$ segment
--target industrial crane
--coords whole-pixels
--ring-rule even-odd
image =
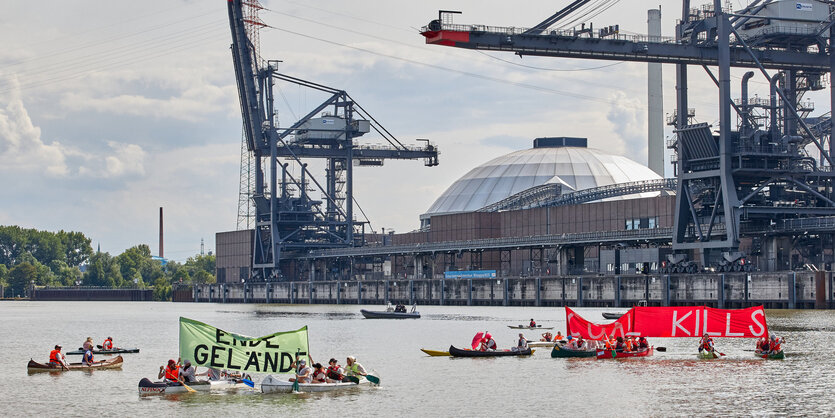
[[[424,146],[406,146],[385,129],[345,91],[277,72],[275,61],[262,62],[247,33],[246,25],[254,23],[244,15],[242,0],[228,0],[228,12],[232,38],[232,51],[247,148],[253,154],[255,166],[255,186],[251,198],[255,206],[254,249],[249,280],[274,280],[282,278],[282,261],[314,249],[354,246],[362,243],[365,222],[354,220],[353,166],[380,166],[385,159],[423,159],[428,167],[438,165],[438,149],[427,140]],[[324,93],[328,98],[288,128],[277,127],[273,87],[278,82],[287,82]],[[373,129],[388,142],[387,146],[360,145],[356,139]],[[312,174],[305,159],[325,159],[325,182],[320,182]],[[311,188],[320,192],[322,200],[315,199],[309,192]],[[290,164],[298,168],[299,176],[294,176]],[[264,167],[269,166],[269,174],[265,176]]]
[[[675,252],[701,256],[702,267],[716,266],[740,271],[745,262],[740,251],[742,237],[747,237],[746,250],[753,252],[777,248],[778,234],[798,238],[814,224],[835,217],[835,197],[833,193],[833,143],[829,139],[834,121],[830,118],[811,120],[797,103],[804,92],[824,88],[824,76],[835,68],[833,8],[828,1],[808,0],[803,2],[755,0],[737,13],[723,8],[721,0],[715,0],[699,9],[691,8],[689,0],[682,0],[682,12],[674,38],[621,35],[618,24],[595,30],[591,23],[564,29],[550,29],[573,12],[589,4],[591,0],[577,0],[530,29],[453,23],[453,16],[461,12],[443,11],[420,31],[428,44],[479,50],[512,52],[519,55],[676,64],[676,108],[672,123],[675,127],[677,202],[672,246]],[[688,103],[688,69],[695,64],[704,68],[719,89],[719,133],[715,136],[707,123],[694,123]],[[749,103],[746,84],[755,73],[749,71],[742,80],[742,99],[737,103],[731,98],[730,67],[752,68],[761,73],[771,86],[771,99],[763,105],[770,123],[766,124],[754,116],[754,108],[763,104]],[[806,229],[785,229],[775,233],[775,222],[802,219]],[[816,148],[818,158],[811,157],[806,145]],[[732,110],[742,122],[733,128]],[[719,67],[717,76],[707,66]]]

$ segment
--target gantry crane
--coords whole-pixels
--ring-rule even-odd
[[[228,0],[228,11],[232,37],[232,52],[248,150],[253,154],[255,165],[255,186],[251,198],[255,207],[255,218],[252,268],[248,280],[274,280],[282,277],[282,261],[304,252],[315,249],[352,246],[362,242],[366,222],[354,220],[353,166],[380,166],[385,159],[423,159],[428,167],[438,165],[438,149],[427,141],[424,146],[406,146],[395,138],[344,91],[277,72],[275,62],[262,62],[248,36],[242,0]],[[276,82],[287,82],[324,93],[328,98],[288,128],[277,127],[273,88]],[[388,142],[387,146],[360,145],[356,139],[373,129]],[[318,181],[310,171],[305,159],[325,159],[325,182]],[[319,191],[323,200],[318,200],[309,194],[310,189]],[[298,168],[298,176],[292,175],[291,165]],[[269,176],[264,173],[265,165],[269,167]]]
[[[700,258],[703,267],[714,266],[743,269],[739,261],[740,237],[750,236],[749,251],[757,252],[764,236],[775,247],[774,221],[802,218],[808,224],[835,215],[835,200],[833,196],[833,143],[828,139],[834,122],[831,118],[807,120],[799,99],[805,91],[823,89],[824,76],[835,68],[833,9],[829,2],[810,0],[802,2],[755,0],[737,13],[723,8],[720,0],[715,0],[699,9],[691,8],[689,0],[682,0],[682,16],[677,25],[675,39],[621,35],[618,25],[606,26],[595,31],[591,23],[564,30],[551,30],[556,23],[591,0],[577,0],[531,29],[453,24],[452,17],[461,12],[443,11],[420,31],[429,44],[480,50],[512,52],[519,55],[665,63],[676,65],[676,111],[672,122],[675,126],[676,139],[672,145],[676,149],[677,203],[672,247],[675,252],[687,252]],[[717,136],[706,123],[693,123],[693,110],[688,107],[688,69],[694,65],[702,66],[719,88],[719,125]],[[754,116],[747,95],[747,82],[755,74],[748,72],[742,82],[743,96],[738,105],[731,97],[730,67],[756,68],[770,84],[769,124]],[[739,127],[733,127],[732,110],[742,122]],[[796,238],[805,231],[782,231]],[[818,156],[807,150],[813,143]],[[719,67],[717,77],[708,66]],[[835,96],[830,92],[830,104],[835,103]]]

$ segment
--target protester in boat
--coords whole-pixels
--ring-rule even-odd
[[[104,350],[112,350],[113,348],[113,342],[112,337],[110,337],[108,336],[104,341],[102,344],[101,349]]]
[[[179,366],[180,359],[178,359],[176,363],[174,359],[170,359],[166,366],[160,366],[160,370],[157,378],[164,378],[165,381],[175,382],[179,381],[179,375],[180,365]]]
[[[86,351],[88,350],[92,350],[94,347],[93,341],[92,337],[87,337],[87,338],[83,344],[82,346],[82,350]]]
[[[622,337],[617,337],[616,341],[614,345],[614,349],[619,352],[624,350],[625,349],[625,345],[624,338]]]
[[[528,348],[528,343],[526,339],[522,333],[519,333],[519,338],[517,344],[517,350],[522,351],[527,350]]]
[[[777,353],[781,351],[781,347],[782,339],[773,334],[771,334],[770,339],[768,350],[769,354],[773,354]]]
[[[485,334],[481,341],[481,345],[478,351],[494,351],[497,349],[497,345],[491,334],[485,332]]]
[[[401,313],[405,313],[406,312],[406,308],[405,307],[402,303],[398,303],[395,308],[395,312]]]
[[[647,337],[641,336],[638,340],[638,347],[641,351],[642,350],[649,348],[648,342],[646,338]]]
[[[307,360],[301,359],[291,365],[292,368],[298,368],[294,378],[290,378],[289,381],[297,381],[300,383],[311,383],[311,378],[312,372],[311,368],[307,366],[306,361]]]
[[[196,382],[197,380],[196,375],[196,371],[195,367],[192,367],[191,361],[187,359],[184,363],[180,371],[179,376],[179,381],[187,383]]]
[[[582,350],[586,349],[586,343],[584,339],[581,336],[577,338],[575,345],[577,350]]]
[[[51,366],[55,365],[56,366],[61,366],[66,368],[68,365],[65,356],[61,353],[62,345],[55,345],[53,350],[50,352],[49,359],[49,365]]]
[[[624,350],[628,352],[635,351],[632,338],[628,337],[624,340]]]
[[[704,349],[708,352],[713,353],[714,351],[714,342],[712,338],[710,337],[708,333],[705,333],[701,339],[699,345],[699,350],[700,354]]]
[[[216,381],[221,380],[222,376],[222,372],[215,368],[211,368],[210,366],[205,372],[201,373],[195,373],[194,377],[203,376],[207,376],[208,381]]]
[[[327,383],[327,375],[325,369],[321,363],[313,363],[313,371],[311,376],[312,380],[312,383]]]
[[[357,362],[355,356],[348,356],[346,360],[346,368],[345,366],[347,376],[353,376],[357,377],[362,376],[366,376],[367,374],[366,370],[361,364]]]
[[[329,365],[326,372],[327,382],[330,383],[341,382],[344,377],[345,372],[343,368],[339,366],[335,358],[331,358],[328,363]]]
[[[541,333],[542,337],[540,340],[540,341],[551,342],[553,337],[551,333],[550,332],[546,332],[542,334]]]
[[[532,317],[529,324],[530,329],[531,328],[536,328],[536,323]]]
[[[82,356],[82,364],[85,365],[90,365],[94,364],[94,358],[93,354],[92,349],[87,349]]]
[[[560,341],[564,339],[564,337],[561,333],[560,331],[557,331],[556,335],[553,336],[553,340],[551,341],[556,341],[554,342]]]

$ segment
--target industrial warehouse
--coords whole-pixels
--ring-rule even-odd
[[[832,306],[832,274],[835,214],[830,112],[813,116],[814,106],[804,95],[827,87],[835,58],[829,44],[835,31],[827,2],[755,1],[743,10],[727,10],[718,1],[695,9],[685,0],[673,38],[661,37],[660,10],[648,10],[648,36],[622,35],[614,25],[595,30],[591,24],[567,30],[550,30],[577,2],[529,29],[453,23],[454,12],[443,11],[422,30],[426,44],[538,56],[648,62],[648,166],[602,150],[604,139],[555,136],[531,138],[532,146],[482,163],[451,184],[415,222],[416,230],[406,233],[366,233],[366,221],[357,221],[352,184],[354,167],[381,165],[385,159],[421,160],[429,167],[442,163],[436,144],[404,145],[351,98],[347,92],[280,73],[253,50],[247,6],[238,1],[228,2],[235,64],[253,181],[246,194],[252,222],[216,236],[218,284],[197,286],[190,297],[197,301],[319,303],[382,303],[393,300],[424,304],[554,305],[598,306],[704,304],[721,307],[758,304],[790,308]],[[330,97],[289,128],[273,126],[272,86],[280,81],[326,92]],[[705,70],[716,85],[719,122],[713,125],[696,121],[696,110],[689,106],[687,73]],[[675,64],[676,106],[666,119],[676,135],[664,141],[661,64]],[[755,77],[769,84],[770,98],[748,97],[748,83]],[[384,137],[390,146],[365,146],[359,138],[373,131]],[[674,178],[664,178],[664,147],[673,149]],[[324,174],[314,174],[306,160],[323,160]],[[731,68],[751,69],[732,86]],[[290,165],[299,166],[300,177],[291,175]]]

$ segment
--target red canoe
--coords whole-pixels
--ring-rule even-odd
[[[649,348],[641,351],[623,352],[618,352],[614,350],[597,350],[597,359],[629,358],[630,357],[644,357],[653,355],[654,347],[650,346]]]

